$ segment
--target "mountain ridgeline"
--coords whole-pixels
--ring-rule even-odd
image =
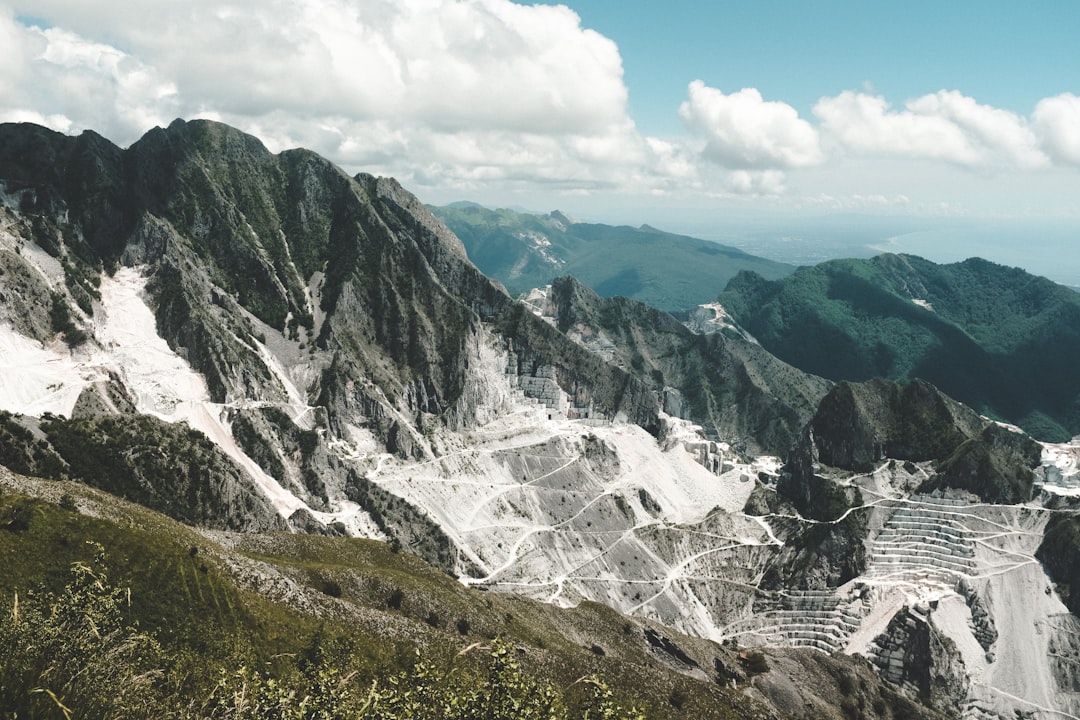
[[[791,266],[757,257],[726,245],[664,232],[646,225],[638,228],[577,222],[557,211],[546,215],[522,213],[507,209],[492,210],[470,203],[460,203],[429,209],[461,239],[471,259],[483,273],[503,283],[513,295],[550,284],[555,277],[571,275],[603,297],[624,296],[668,312],[683,314],[710,300],[738,271],[749,270],[771,279],[783,277],[793,270]]]
[[[914,256],[883,255],[867,260],[835,260],[799,270],[788,277],[773,281],[752,273],[739,274],[718,299],[737,322],[773,354],[803,370],[835,380],[924,379],[978,411],[1018,425],[1042,440],[1064,441],[1080,433],[1080,374],[1075,373],[1075,359],[1080,351],[1080,295],[1043,278],[976,258],[949,265],[939,265]]]
[[[74,138],[20,126],[3,127],[3,185],[33,227],[34,236],[52,240],[55,254],[66,265],[66,289],[86,311],[97,275],[121,264],[143,264],[151,268],[150,286],[161,334],[206,376],[213,398],[240,397],[283,400],[283,390],[245,340],[270,328],[310,356],[311,373],[322,376],[312,384],[328,403],[363,408],[385,436],[396,436],[402,453],[420,453],[387,405],[443,416],[464,424],[471,407],[462,371],[464,354],[483,319],[499,318],[527,356],[531,320],[514,316],[507,297],[469,263],[459,242],[395,182],[361,175],[352,179],[315,154],[300,149],[272,156],[256,139],[217,123],[177,121],[167,129],[156,129],[123,152],[90,132]],[[617,371],[595,399],[605,413],[626,409],[628,415],[647,424],[653,411],[646,397],[630,398]],[[349,396],[341,395],[337,378],[365,379]],[[10,317],[35,317],[13,303]],[[25,304],[41,304],[42,298],[29,296]],[[330,413],[329,422],[341,422],[339,414]]]
[[[424,683],[465,717],[504,686],[520,697],[568,704],[550,717],[618,716],[590,704],[606,687],[592,672],[619,674],[619,696],[646,700],[651,717],[1015,717],[1031,710],[1080,715],[1080,619],[1077,504],[1080,447],[1040,443],[988,413],[1057,440],[1077,431],[1077,303],[1042,281],[977,260],[946,267],[899,255],[795,271],[717,246],[671,235],[464,207],[438,211],[484,241],[461,240],[393,179],[348,174],[307,150],[271,153],[254,138],[215,122],[178,120],[122,150],[91,131],[72,138],[31,125],[0,125],[0,465],[0,553],[15,565],[0,582],[0,646],[12,658],[21,718],[38,700],[59,718],[41,683],[56,666],[33,642],[37,628],[61,639],[73,614],[46,610],[87,601],[110,610],[108,633],[80,632],[78,641],[122,654],[129,640],[185,658],[157,689],[202,717],[251,717],[229,703],[249,692],[299,712],[315,701],[332,716],[388,717]],[[688,311],[740,268],[703,322],[721,332],[696,335],[664,310]],[[163,661],[124,675],[132,692],[147,690]],[[58,703],[79,696],[73,684],[46,689]],[[490,280],[469,260],[506,262]],[[95,571],[85,540],[109,545]],[[75,592],[59,585],[60,567],[73,563]],[[125,606],[105,575],[130,581]],[[549,683],[540,694],[519,674],[522,667]],[[439,669],[411,654],[413,644],[435,654]],[[83,703],[110,703],[99,682]],[[98,661],[94,674],[127,667]]]
[[[646,320],[659,350],[638,347],[634,353],[667,358],[657,363],[613,363],[579,345],[510,297],[467,259],[463,244],[399,183],[362,174],[352,177],[308,150],[269,153],[255,138],[215,122],[181,121],[153,130],[125,150],[90,131],[74,138],[31,125],[0,125],[0,172],[5,230],[13,240],[0,251],[5,280],[0,320],[22,335],[47,344],[59,332],[70,345],[91,352],[102,279],[125,267],[139,267],[160,336],[204,377],[211,400],[222,405],[227,431],[244,452],[291,492],[315,509],[329,509],[331,495],[344,493],[371,505],[375,490],[362,473],[344,467],[328,443],[370,433],[380,449],[402,458],[429,459],[444,452],[430,433],[433,424],[454,432],[478,425],[507,402],[485,373],[491,354],[507,354],[495,371],[546,402],[565,393],[579,417],[624,419],[657,434],[664,389],[691,400],[668,410],[744,439],[745,449],[783,454],[826,387],[754,348],[691,337],[663,314],[626,304],[626,312]],[[46,272],[29,271],[21,251],[40,247]],[[222,457],[216,483],[219,492],[232,485],[230,461]],[[88,477],[71,458],[55,465],[53,474]],[[128,412],[106,394],[94,406],[124,417]],[[120,438],[119,427],[106,434],[80,425],[79,437]],[[72,421],[94,423],[92,411]],[[774,369],[787,379],[768,381]],[[630,337],[609,322],[608,331]]]
[[[828,382],[781,362],[759,346],[741,338],[719,333],[704,335],[694,334],[669,314],[624,297],[603,298],[572,277],[555,278],[548,299],[556,328],[650,384],[662,399],[665,411],[672,416],[693,418],[718,438],[723,438],[744,454],[786,453],[830,386]]]

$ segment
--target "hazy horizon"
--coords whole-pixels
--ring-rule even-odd
[[[917,255],[937,263],[952,263],[976,256],[1000,264],[1019,268],[1074,288],[1080,288],[1080,218],[1030,218],[1016,219],[834,213],[807,214],[795,212],[770,213],[754,210],[701,211],[683,208],[653,208],[581,213],[567,207],[544,209],[534,207],[491,205],[465,198],[433,205],[448,205],[452,202],[472,202],[495,210],[503,207],[519,212],[544,215],[557,210],[578,221],[636,227],[647,225],[669,232],[725,244],[768,259],[795,265],[809,265],[836,258],[868,258],[885,252]]]

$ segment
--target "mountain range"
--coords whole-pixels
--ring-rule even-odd
[[[1019,425],[1040,439],[1062,442],[1080,433],[1080,381],[1070,359],[1080,352],[1080,296],[1065,287],[1023,271],[976,258],[942,266],[914,256],[884,254],[868,260],[836,260],[800,270],[778,281],[750,273],[739,274],[717,299],[738,324],[775,355],[804,370],[834,380],[867,380],[876,376],[899,380],[922,378],[984,414]]]
[[[472,262],[485,274],[500,281],[514,296],[550,284],[555,277],[572,276],[603,297],[623,296],[675,314],[686,314],[698,305],[712,300],[737,272],[747,269],[771,280],[783,277],[795,269],[791,266],[757,257],[732,247],[687,236],[668,233],[646,225],[637,228],[578,222],[558,210],[547,214],[534,214],[505,209],[491,210],[470,202],[429,209],[461,239]]]
[[[9,568],[0,590],[11,622],[0,633],[10,670],[0,691],[22,717],[59,717],[60,707],[128,704],[93,716],[151,716],[166,703],[181,717],[246,717],[242,696],[295,709],[307,702],[404,718],[407,689],[469,708],[505,691],[517,698],[553,697],[579,716],[634,703],[654,717],[1041,717],[1080,712],[1077,545],[1080,447],[1037,440],[906,371],[890,380],[811,372],[774,354],[751,321],[750,289],[775,282],[739,269],[786,269],[738,253],[691,251],[725,261],[729,292],[701,311],[697,334],[665,312],[568,277],[550,277],[519,301],[472,263],[468,245],[395,180],[347,173],[307,150],[270,153],[256,139],[216,122],[179,120],[122,150],[90,131],[73,138],[30,125],[0,125],[0,456],[0,546]],[[74,637],[94,657],[127,657],[74,674],[32,650],[34,631]],[[912,298],[931,304],[953,324],[953,307],[977,307],[973,281]],[[670,254],[697,246],[645,228],[636,242]],[[587,240],[619,235],[572,225],[567,245],[585,266]],[[1022,304],[1005,318],[1017,337],[1043,322]],[[161,648],[151,668],[123,652],[135,645]],[[104,633],[78,623],[100,610],[110,623]],[[1002,335],[996,351],[1024,344]],[[1002,290],[997,315],[1014,305]],[[126,667],[123,684],[106,679]]]

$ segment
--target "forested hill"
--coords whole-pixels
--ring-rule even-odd
[[[502,282],[513,295],[552,283],[554,277],[571,275],[603,297],[624,296],[669,312],[682,313],[709,301],[738,271],[751,270],[771,280],[791,273],[794,267],[754,256],[735,248],[687,236],[664,232],[646,225],[638,228],[576,222],[559,212],[542,215],[521,213],[506,209],[492,210],[470,203],[459,203],[449,206],[428,208],[462,240],[471,261],[486,275]]]
[[[942,266],[915,256],[886,254],[867,260],[838,260],[799,270],[784,279],[770,281],[754,273],[742,273],[731,281],[718,301],[768,350],[799,368],[834,380],[865,380],[876,376],[895,379],[924,378],[979,411],[1016,424],[1043,440],[1065,440],[1080,432],[1080,376],[1075,371],[1080,345],[1080,294],[1041,277],[976,258]]]

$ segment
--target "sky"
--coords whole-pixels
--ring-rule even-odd
[[[530,5],[501,0],[139,0],[0,0],[0,120],[36,122],[70,134],[92,129],[123,146],[177,117],[218,119],[257,135],[272,151],[307,146],[352,171],[394,176],[426,202],[474,201],[489,205],[564,210],[586,219],[634,223],[691,214],[700,219],[737,213],[793,217],[826,213],[1080,221],[1080,2],[1056,0],[973,0],[883,2],[810,0],[627,1],[571,0],[565,5]]]

